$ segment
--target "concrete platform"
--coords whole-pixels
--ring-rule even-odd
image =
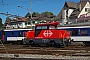
[[[28,59],[66,59],[73,60],[71,59],[75,60],[74,59],[80,60],[82,59],[86,60],[90,60],[90,56],[62,56],[57,54],[55,55],[42,55],[30,54],[0,54],[0,57],[7,58],[19,59],[23,58]]]

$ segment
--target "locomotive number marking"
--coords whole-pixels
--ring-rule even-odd
[[[44,31],[43,35],[46,37],[50,37],[53,33],[49,30],[45,30],[47,31]]]

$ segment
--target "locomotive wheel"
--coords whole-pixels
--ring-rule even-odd
[[[69,45],[67,41],[64,41],[64,46],[68,46]]]
[[[51,46],[55,46],[55,41],[50,41],[49,44]]]
[[[34,46],[34,42],[32,41],[29,42],[31,46]]]

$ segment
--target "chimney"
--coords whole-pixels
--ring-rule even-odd
[[[81,12],[81,4],[80,2],[79,9]]]

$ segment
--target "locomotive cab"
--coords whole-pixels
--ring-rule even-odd
[[[58,21],[57,24],[53,25],[55,24],[49,24],[51,23],[45,24],[36,24],[35,29],[35,37],[37,37],[39,33],[43,30],[56,29],[57,29],[57,27]],[[54,23],[54,22],[53,21],[53,23]]]

